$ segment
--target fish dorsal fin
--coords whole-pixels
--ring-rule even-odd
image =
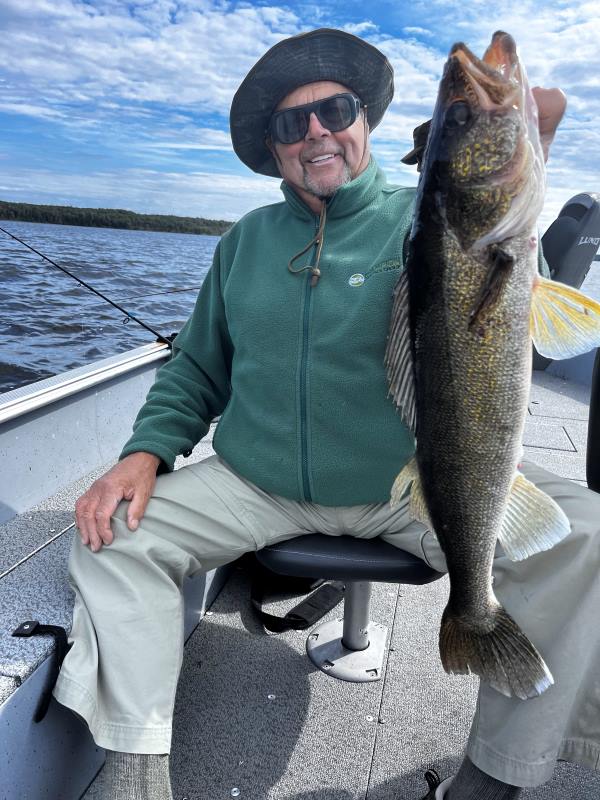
[[[537,553],[550,549],[570,533],[570,523],[565,514],[555,501],[518,472],[512,486],[499,537],[501,543],[509,559],[519,561]]]
[[[409,314],[409,290],[407,269],[402,272],[395,288],[390,329],[384,358],[389,384],[389,393],[400,410],[402,418],[414,434],[416,430],[416,405],[414,373]]]
[[[433,531],[433,527],[430,520],[423,491],[422,483],[418,469],[416,458],[412,457],[403,468],[396,478],[391,491],[390,505],[393,507],[397,506],[410,487],[409,510],[413,518],[425,524]]]
[[[478,297],[470,314],[469,328],[473,327],[479,320],[481,316],[487,310],[495,306],[503,291],[512,272],[515,260],[513,256],[497,244],[490,246],[488,251],[489,265]]]
[[[586,352],[600,345],[600,304],[577,290],[564,284],[536,276],[533,291],[531,313],[531,334],[537,351],[543,356],[554,359],[569,358]]]

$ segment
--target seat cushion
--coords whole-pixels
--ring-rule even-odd
[[[443,576],[417,557],[377,538],[371,539],[361,539],[349,536],[332,536],[316,533],[300,536],[262,549],[256,554],[259,561],[271,570],[284,575],[344,580],[377,581],[416,584],[425,584]]]

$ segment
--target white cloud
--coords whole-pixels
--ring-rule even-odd
[[[186,124],[190,121],[186,120],[184,126],[177,131],[171,131],[180,135],[178,139],[168,141],[158,140],[154,137],[149,141],[141,143],[139,147],[147,150],[199,150],[232,151],[232,146],[229,134],[223,131],[206,128],[199,128]]]
[[[163,2],[102,4],[107,10],[100,15],[94,7],[66,0],[53,4],[39,3],[36,15],[30,2],[22,7],[13,0],[3,0],[10,10],[3,35],[4,72],[35,96],[47,98],[48,103],[98,100],[108,95],[121,101],[164,103],[176,106],[201,106],[206,110],[226,113],[236,87],[250,66],[277,40],[298,30],[299,19],[292,12],[276,7],[238,8],[235,12],[217,3],[190,4],[179,9],[176,25],[171,19],[177,4]]]
[[[343,25],[343,30],[354,35],[363,37],[369,33],[378,30],[378,26],[370,21],[365,21],[358,23],[347,23]]]
[[[225,151],[232,151],[232,145],[203,144],[196,142],[153,142],[142,145],[143,149],[170,150],[202,150]]]
[[[9,102],[4,102],[0,101],[0,111],[11,114],[28,116],[43,119],[47,119],[56,120],[65,118],[65,114],[55,109],[25,103]]]
[[[431,31],[421,27],[415,26],[407,26],[402,29],[404,34],[413,35],[424,36],[429,37],[433,37],[434,35]]]

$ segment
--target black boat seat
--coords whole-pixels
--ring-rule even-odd
[[[298,577],[311,577],[342,580],[346,583],[343,618],[319,624],[308,636],[306,645],[309,658],[324,672],[340,679],[355,682],[375,681],[381,678],[387,631],[387,627],[370,620],[371,582],[375,581],[405,584],[426,584],[443,576],[417,557],[378,538],[364,539],[347,536],[331,536],[315,533],[294,538],[262,549],[255,554],[263,565],[280,574]]]

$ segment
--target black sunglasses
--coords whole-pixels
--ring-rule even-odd
[[[354,123],[358,115],[360,108],[366,108],[357,97],[350,93],[340,93],[315,102],[286,109],[276,112],[272,115],[266,133],[272,140],[287,144],[291,144],[299,141],[305,137],[309,127],[310,115],[314,112],[322,126],[332,132],[337,132],[345,129]]]

